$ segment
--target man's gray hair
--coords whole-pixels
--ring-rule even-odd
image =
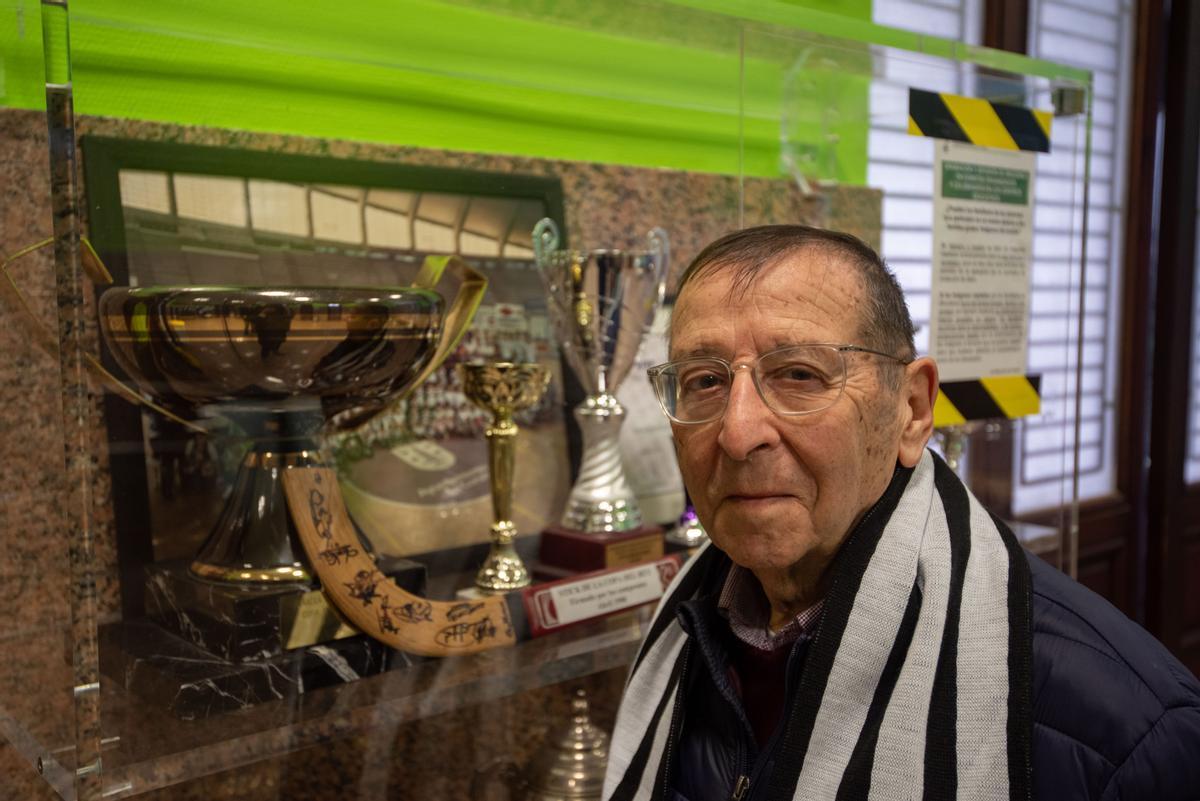
[[[864,287],[865,305],[859,327],[862,345],[906,359],[916,358],[914,329],[902,289],[893,274],[873,248],[850,234],[802,225],[766,225],[744,229],[725,235],[706,246],[690,263],[681,277],[678,292],[694,280],[719,271],[734,270],[731,293],[738,296],[748,290],[761,270],[789,255],[806,250],[840,257],[848,265],[856,269]]]

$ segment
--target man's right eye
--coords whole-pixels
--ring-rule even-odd
[[[690,395],[711,393],[723,387],[726,382],[726,377],[717,372],[707,371],[690,371],[680,376],[680,384],[684,394]]]

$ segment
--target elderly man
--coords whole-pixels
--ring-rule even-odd
[[[683,275],[671,329],[670,362],[649,371],[656,392],[671,421],[684,481],[712,542],[688,563],[664,597],[635,662],[617,718],[604,794],[611,801],[922,799],[1200,799],[1200,684],[1152,638],[1098,597],[1022,550],[1007,527],[984,510],[943,462],[926,449],[938,383],[937,365],[915,355],[912,326],[900,288],[874,251],[853,237],[800,226],[765,226],[727,235],[701,252]]]

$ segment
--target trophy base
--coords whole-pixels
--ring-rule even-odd
[[[698,548],[708,542],[708,537],[704,529],[695,521],[688,523],[682,523],[669,529],[664,537],[668,552],[673,552]]]
[[[696,544],[690,544],[687,542],[679,542],[669,536],[669,531],[668,535],[664,537],[664,554],[668,555],[673,554],[691,554],[698,550],[707,540],[702,541]]]
[[[235,662],[220,659],[146,620],[131,620],[102,625],[99,630],[100,662],[102,674],[140,699],[184,720],[196,720],[284,699],[411,664],[418,658],[394,650],[363,635],[296,650],[257,661]]]
[[[538,560],[534,568],[535,574],[544,579],[557,579],[577,573],[616,568],[657,559],[663,556],[663,529],[656,525],[642,525],[635,529],[617,532],[582,532],[558,526],[550,526],[542,532]]]
[[[174,635],[202,649],[212,656],[231,662],[248,662],[272,658],[293,649],[339,640],[357,635],[358,631],[345,623],[328,602],[324,594],[302,584],[243,586],[207,581],[192,574],[184,561],[154,564],[147,569],[146,592],[147,617]],[[409,592],[424,595],[426,580],[425,567],[411,560],[385,557],[378,561],[381,570]]]

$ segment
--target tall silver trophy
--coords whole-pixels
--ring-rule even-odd
[[[569,366],[588,395],[574,411],[584,441],[580,469],[559,525],[544,531],[539,556],[544,573],[569,572],[615,567],[662,556],[662,535],[658,526],[645,526],[635,497],[622,468],[618,438],[625,412],[614,393],[632,368],[641,342],[664,298],[670,250],[667,235],[660,227],[649,231],[645,250],[560,250],[560,234],[554,221],[548,218],[539,221],[532,232],[535,257],[549,296],[549,311],[555,334]]]

